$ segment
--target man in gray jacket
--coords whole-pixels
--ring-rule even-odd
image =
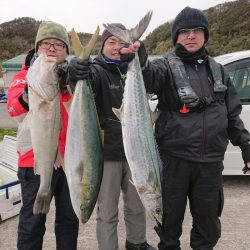
[[[127,68],[127,64],[120,60],[119,49],[124,46],[124,42],[110,33],[105,29],[102,34],[102,47],[99,54],[92,63],[74,58],[71,61],[69,67],[69,80],[73,86],[81,79],[87,78],[91,81],[91,85],[95,96],[96,105],[101,128],[104,130],[104,167],[103,176],[97,203],[97,226],[96,230],[99,250],[118,250],[118,237],[117,233],[118,217],[118,208],[120,193],[122,190],[124,205],[124,217],[126,229],[126,249],[131,250],[156,250],[146,242],[146,223],[145,210],[140,199],[135,187],[132,182],[131,173],[126,158],[123,145],[121,124],[113,112],[111,107],[119,108],[122,102]],[[123,25],[119,23],[113,24],[122,29],[126,29]]]

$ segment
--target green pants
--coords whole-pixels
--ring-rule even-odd
[[[123,161],[106,161],[104,164],[104,169],[102,182],[97,203],[97,229],[96,229],[99,248],[101,250],[118,250],[118,237],[117,233],[118,215],[118,207],[120,192],[122,189],[124,204],[124,217],[126,228],[126,239],[130,242],[136,244],[142,243],[146,241],[146,224],[145,211],[140,199],[131,179],[131,173],[127,162]]]

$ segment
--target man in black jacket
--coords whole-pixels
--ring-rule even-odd
[[[102,48],[96,59],[91,63],[74,58],[69,65],[69,81],[74,85],[80,79],[89,78],[94,94],[100,123],[101,127],[104,131],[104,168],[103,177],[97,204],[97,239],[100,250],[118,250],[118,238],[117,234],[118,214],[118,207],[120,192],[121,189],[123,193],[126,232],[126,249],[131,250],[155,250],[146,242],[146,224],[145,211],[140,199],[131,179],[131,173],[125,155],[123,146],[121,125],[111,108],[120,108],[122,101],[126,74],[127,64],[120,60],[119,48],[124,47],[124,42],[114,36],[105,29],[102,35]],[[115,23],[115,25],[125,30],[124,25]]]
[[[250,172],[250,136],[239,116],[242,108],[236,91],[225,69],[208,56],[205,45],[209,38],[209,31],[207,18],[200,10],[186,7],[177,15],[172,28],[172,40],[176,50],[163,57],[152,62],[147,61],[147,55],[142,42],[137,41],[128,47],[120,50],[122,54],[130,53],[138,50],[146,88],[148,92],[157,94],[159,102],[158,107],[161,113],[155,125],[155,134],[164,165],[162,180],[163,214],[163,224],[156,229],[161,241],[158,246],[160,250],[181,250],[179,239],[182,233],[182,226],[188,197],[193,221],[190,242],[192,249],[199,250],[211,250],[216,244],[221,234],[220,216],[223,208],[223,190],[222,175],[224,155],[229,141],[241,148],[245,165],[244,172]]]
[[[162,180],[163,214],[163,226],[156,229],[161,241],[158,246],[160,250],[181,250],[179,239],[182,233],[182,226],[188,197],[193,221],[190,246],[196,250],[211,250],[216,244],[221,234],[220,216],[223,208],[223,194],[222,173],[224,156],[229,140],[236,146],[240,146],[245,165],[244,172],[250,172],[250,136],[239,116],[242,109],[238,95],[225,69],[208,56],[205,45],[209,38],[208,20],[200,10],[186,7],[176,17],[172,27],[172,40],[176,50],[159,59],[149,62],[143,59],[147,56],[143,44],[137,41],[126,49],[122,49],[120,53],[127,53],[138,49],[140,60],[146,62],[141,64],[146,88],[148,92],[156,93],[159,101],[158,108],[161,112],[155,127],[155,134],[164,165]]]

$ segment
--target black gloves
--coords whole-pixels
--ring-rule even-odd
[[[24,87],[23,92],[18,98],[18,99],[20,103],[23,107],[24,109],[28,111],[29,110],[28,97],[28,85],[26,82],[26,85]]]
[[[122,62],[126,62],[128,63],[130,62],[134,59],[135,55],[136,54],[132,53],[122,54],[121,51],[122,48],[128,48],[129,46],[129,45],[127,42],[123,47],[119,49],[120,59]]]
[[[143,68],[147,65],[146,64],[148,57],[145,47],[144,43],[142,41],[138,41],[140,42],[140,46],[138,52],[139,59],[141,68]],[[129,62],[133,60],[135,55],[133,54],[135,53],[121,54],[121,51],[122,47],[119,51],[120,55],[121,55],[120,58],[121,61],[129,63]],[[126,48],[130,45],[128,44],[127,43],[124,47]]]
[[[90,72],[89,65],[89,61],[79,59],[75,57],[70,61],[68,68],[68,82],[76,84],[78,80],[88,79],[89,73]]]
[[[34,48],[30,50],[27,55],[25,59],[25,65],[28,69],[30,67],[32,63],[31,62],[35,54],[35,48]]]
[[[138,51],[138,54],[141,68],[144,68],[145,67],[147,63],[148,57],[145,47],[144,43],[141,40],[140,43],[141,44]]]
[[[59,85],[62,92],[67,89],[66,84],[67,80],[68,66],[69,65],[68,61],[65,61],[65,62],[58,65],[57,70]]]
[[[242,170],[244,174],[248,171],[250,170],[250,168],[247,167],[247,163],[250,162],[250,144],[247,145],[243,147],[241,147],[242,153],[242,157],[245,164],[245,166]]]

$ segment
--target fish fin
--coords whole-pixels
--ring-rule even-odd
[[[64,167],[64,160],[60,152],[59,148],[58,148],[56,157],[54,165],[54,168],[57,169],[61,167],[65,168]]]
[[[49,211],[51,199],[51,192],[50,192],[45,195],[43,195],[38,191],[33,208],[33,214],[47,214]]]
[[[91,53],[97,41],[99,36],[99,33],[100,29],[98,25],[97,28],[95,32],[92,36],[87,46],[85,47],[83,47],[80,40],[78,35],[77,34],[73,28],[71,32],[71,37],[72,47],[76,56],[80,58],[85,60],[89,59]]]
[[[106,29],[112,34],[122,40],[128,43],[132,43],[138,40],[142,35],[145,31],[149,24],[152,16],[152,12],[151,10],[147,12],[147,13],[140,21],[135,27],[129,30],[124,30],[114,25],[110,24],[103,24]]]
[[[69,113],[71,106],[73,98],[73,95],[68,101],[63,103],[64,106],[67,112]]]
[[[92,51],[98,39],[100,30],[99,26],[97,26],[97,28],[95,32],[92,36],[86,48],[85,53],[86,54],[80,56],[82,56],[82,59],[87,59],[89,58]]]
[[[151,121],[152,121],[152,125],[154,125],[160,114],[160,111],[153,111],[155,112],[150,111]]]
[[[112,108],[113,113],[117,116],[117,117],[121,122],[121,109]]]
[[[71,41],[73,50],[75,55],[78,57],[80,56],[81,52],[83,49],[83,47],[80,40],[78,35],[77,34],[73,28],[71,31]]]

